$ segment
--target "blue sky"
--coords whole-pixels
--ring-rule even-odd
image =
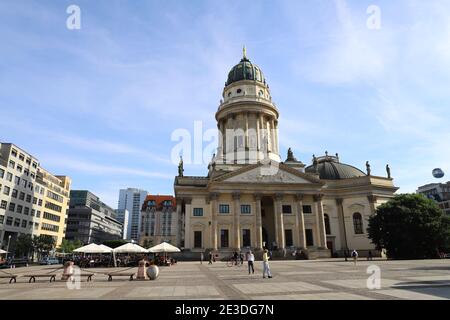
[[[288,147],[292,147],[297,158],[310,165],[312,154],[321,155],[327,150],[333,154],[338,152],[342,161],[364,169],[365,160],[370,160],[373,175],[385,175],[385,164],[390,164],[395,183],[402,192],[413,192],[420,185],[438,180],[432,178],[431,170],[437,166],[450,174],[450,1],[347,1],[343,0],[287,1],[112,1],[33,1],[5,0],[0,3],[0,141],[13,142],[38,158],[42,166],[56,174],[72,176],[74,189],[90,189],[113,207],[117,206],[118,190],[125,187],[140,187],[152,193],[172,194],[177,167],[171,160],[171,151],[177,142],[171,140],[172,131],[182,128],[193,131],[194,121],[202,121],[205,130],[216,126],[214,117],[229,69],[240,60],[244,43],[249,58],[262,68],[280,113],[280,143],[283,160]],[[76,3],[81,9],[81,30],[66,29],[66,7]],[[377,5],[381,10],[381,30],[371,30],[366,27],[368,5]],[[185,165],[185,175],[206,175],[206,165]]]

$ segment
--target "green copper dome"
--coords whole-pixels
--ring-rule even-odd
[[[337,180],[353,178],[359,177],[366,176],[366,174],[357,168],[347,164],[340,163],[337,157],[326,156],[318,159],[316,163],[305,168],[305,173],[318,173],[321,180],[322,179],[333,180]]]
[[[232,83],[242,80],[255,80],[265,84],[265,79],[263,74],[260,68],[256,65],[252,64],[246,56],[245,49],[244,47],[244,53],[243,57],[240,62],[231,69],[228,75],[228,79],[224,86],[228,86]]]

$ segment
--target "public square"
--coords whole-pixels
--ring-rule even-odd
[[[217,262],[211,265],[206,262],[182,262],[170,267],[160,267],[159,277],[154,281],[129,281],[127,277],[118,277],[109,282],[105,273],[123,270],[126,268],[107,269],[95,268],[82,271],[95,273],[92,282],[86,282],[86,277],[81,278],[80,289],[68,289],[66,282],[61,280],[62,269],[57,270],[56,282],[49,282],[48,278],[36,278],[36,283],[28,283],[29,278],[19,275],[54,273],[57,266],[35,266],[0,270],[3,276],[7,272],[18,275],[17,282],[9,284],[9,279],[0,279],[0,299],[11,300],[47,299],[51,300],[68,299],[166,299],[188,300],[192,299],[257,300],[365,300],[390,299],[441,300],[450,298],[450,260],[380,261],[359,260],[356,266],[350,261],[346,262],[341,259],[301,260],[271,261],[272,279],[262,279],[262,263],[258,260],[255,265],[255,274],[248,275],[246,263],[241,267],[228,267],[225,262]],[[377,265],[381,271],[381,289],[367,289],[367,280],[370,274],[366,273],[369,265]],[[137,268],[125,271],[138,271]]]

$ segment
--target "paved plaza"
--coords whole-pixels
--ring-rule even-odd
[[[228,267],[223,261],[212,264],[195,262],[180,262],[174,266],[160,268],[160,275],[156,281],[130,281],[124,276],[108,282],[104,273],[126,269],[88,269],[87,272],[95,272],[92,283],[83,278],[79,289],[68,289],[66,283],[60,280],[62,269],[58,270],[57,281],[50,283],[47,279],[37,278],[35,283],[28,283],[28,279],[19,275],[37,273],[51,273],[55,266],[35,266],[23,268],[0,270],[0,275],[6,272],[18,274],[17,283],[9,284],[7,279],[0,279],[0,299],[164,299],[237,299],[252,300],[256,299],[311,300],[362,300],[385,299],[412,299],[419,300],[450,299],[450,260],[382,261],[359,261],[355,267],[351,261],[345,262],[341,259],[315,261],[271,261],[272,279],[262,279],[262,263],[257,260],[255,275],[249,275],[245,264],[241,267]],[[368,276],[367,269],[372,263],[381,269],[381,289],[367,289]]]

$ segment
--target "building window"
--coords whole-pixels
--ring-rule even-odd
[[[0,178],[4,178],[4,174],[6,172],[2,169],[0,169]]]
[[[363,230],[362,216],[361,215],[359,212],[357,212],[353,214],[353,218],[354,232],[356,234],[362,234],[364,233]]]
[[[10,193],[10,188],[7,186],[5,186],[3,192],[5,195],[9,195]]]
[[[25,207],[24,209],[24,213],[25,215],[29,215],[30,208],[29,207]]]
[[[7,181],[12,182],[13,175],[12,174],[12,173],[7,172],[7,176],[6,177]]]
[[[285,245],[288,247],[293,246],[293,231],[290,229],[285,229]]]
[[[14,198],[17,198],[18,190],[17,189],[13,189],[12,192],[11,196]]]
[[[330,222],[329,215],[328,214],[324,214],[324,221],[326,233],[328,235],[332,234],[331,233]]]
[[[0,224],[3,224],[4,222],[4,215],[0,215]]]
[[[19,196],[19,200],[24,200],[25,198],[25,193],[24,192],[20,192]]]
[[[194,248],[202,248],[202,232],[200,231],[194,231]]]
[[[22,205],[18,205],[17,208],[16,212],[21,214],[23,210],[23,206]]]
[[[57,222],[60,222],[60,216],[55,215],[47,212],[44,212],[43,217],[45,219]]]
[[[9,205],[9,206],[8,210],[12,212],[16,211],[15,210],[15,203],[12,203],[12,201]]]
[[[20,221],[22,221],[18,218],[14,219],[14,226],[16,227],[20,227]]]
[[[22,225],[21,226],[22,228],[26,228],[28,223],[27,224],[27,220],[22,220]]]
[[[251,214],[251,206],[249,205],[241,205],[241,214]]]
[[[26,202],[31,203],[31,195],[28,194],[26,197]]]
[[[219,207],[219,213],[222,214],[228,214],[229,212],[229,205],[227,204],[220,204]]]
[[[13,169],[15,168],[15,162],[11,160],[9,162],[9,167]]]
[[[23,167],[21,165],[17,165],[16,171],[17,170],[18,172],[22,172]]]
[[[303,213],[306,214],[311,214],[312,212],[312,206],[310,205],[304,205],[302,206],[303,210]]]
[[[282,210],[283,214],[292,214],[292,209],[291,205],[282,205]]]
[[[16,176],[15,177],[15,183],[16,185],[20,185],[20,177]]]
[[[7,207],[7,201],[3,200],[2,200],[0,204],[0,209],[6,209]]]
[[[25,158],[24,154],[20,154],[19,157],[20,160],[23,161],[25,160]]]
[[[242,243],[243,247],[250,247],[251,245],[251,238],[250,229],[243,229],[242,232],[243,241]]]
[[[11,150],[11,154],[13,157],[17,157],[17,150],[13,149]]]
[[[203,208],[194,208],[193,211],[193,216],[203,216]]]
[[[220,238],[221,244],[221,248],[228,248],[229,246],[229,230],[227,229],[221,229],[221,234]]]
[[[62,211],[62,207],[57,205],[50,202],[47,202],[46,200],[45,207],[45,208],[50,209],[54,211],[60,212]]]
[[[314,246],[313,230],[311,229],[305,229],[306,243],[307,246]]]
[[[11,226],[13,222],[13,218],[11,217],[7,217],[6,221],[6,225],[7,225]]]
[[[243,91],[241,89],[237,89],[237,94],[239,94]]]

